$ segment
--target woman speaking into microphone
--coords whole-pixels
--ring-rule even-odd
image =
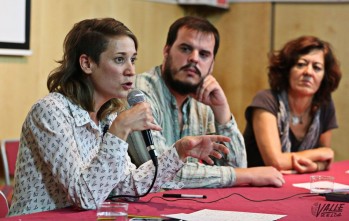
[[[126,140],[130,132],[135,131],[154,130],[158,131],[162,128],[154,124],[149,104],[145,102],[138,103],[125,110],[125,99],[132,89],[135,76],[135,64],[138,44],[135,36],[123,23],[111,18],[103,19],[87,19],[76,23],[67,35],[64,41],[64,53],[58,67],[51,72],[48,78],[47,85],[50,93],[35,103],[29,112],[23,124],[16,167],[14,194],[9,216],[57,209],[71,206],[83,209],[95,209],[97,205],[111,196],[128,195],[139,196],[146,192],[153,181],[154,173],[154,166],[151,161],[145,163],[138,168],[132,164],[127,152],[128,148]],[[188,156],[199,158],[212,165],[212,156],[220,159],[222,153],[227,153],[228,149],[219,143],[230,141],[228,137],[211,135],[207,136],[186,137],[175,143],[173,147],[158,157],[159,172],[151,191],[158,191],[162,184],[171,179],[182,166]]]

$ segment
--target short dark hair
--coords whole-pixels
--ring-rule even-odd
[[[186,16],[176,20],[170,27],[168,33],[166,43],[166,45],[171,46],[172,46],[175,41],[177,37],[178,31],[180,28],[185,27],[191,30],[195,30],[201,32],[210,34],[211,33],[213,34],[215,39],[214,52],[214,56],[215,56],[218,50],[220,41],[220,38],[218,30],[207,20],[203,18],[199,17],[191,16]]]
[[[79,57],[83,54],[85,54],[91,58],[94,62],[99,63],[100,56],[107,48],[111,37],[118,36],[129,36],[134,42],[137,51],[138,43],[135,35],[122,23],[112,18],[105,18],[101,19],[89,19],[83,20],[75,24],[65,38],[64,43],[64,53],[62,59],[57,62],[61,65],[53,70],[50,74],[47,81],[47,86],[50,92],[57,92],[62,94],[69,98],[73,102],[90,112],[94,111],[93,94],[94,89],[89,77],[81,69],[79,61]],[[122,102],[118,99],[112,99],[102,106],[98,114],[99,117],[105,115],[104,111],[111,112],[120,107]]]
[[[336,90],[339,84],[342,75],[340,70],[339,63],[337,60],[329,43],[321,40],[319,38],[312,36],[302,36],[286,43],[283,48],[270,54],[269,61],[269,71],[268,75],[269,79],[269,83],[272,90],[277,92],[289,89],[289,77],[291,68],[297,63],[300,56],[310,53],[313,50],[321,50],[324,54],[324,63],[325,73],[319,89],[315,94],[313,103],[318,104],[330,101],[332,92]]]

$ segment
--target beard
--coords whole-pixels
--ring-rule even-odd
[[[170,55],[166,60],[164,66],[164,70],[163,74],[164,80],[168,87],[169,87],[173,90],[182,95],[187,95],[192,93],[196,93],[196,92],[198,88],[202,83],[204,79],[201,78],[201,73],[193,63],[190,63],[184,66],[178,70],[173,68],[171,68],[172,64],[172,58]],[[201,79],[199,83],[195,84],[194,84],[187,82],[183,82],[174,78],[174,75],[180,71],[190,67],[195,68],[196,72],[199,76]]]

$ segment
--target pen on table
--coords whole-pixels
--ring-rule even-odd
[[[205,199],[208,197],[204,195],[200,195],[184,194],[163,194],[163,197],[166,198],[198,198]]]

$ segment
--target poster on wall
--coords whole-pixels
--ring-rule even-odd
[[[0,55],[25,56],[31,55],[32,53],[30,49],[30,0],[0,0]]]

